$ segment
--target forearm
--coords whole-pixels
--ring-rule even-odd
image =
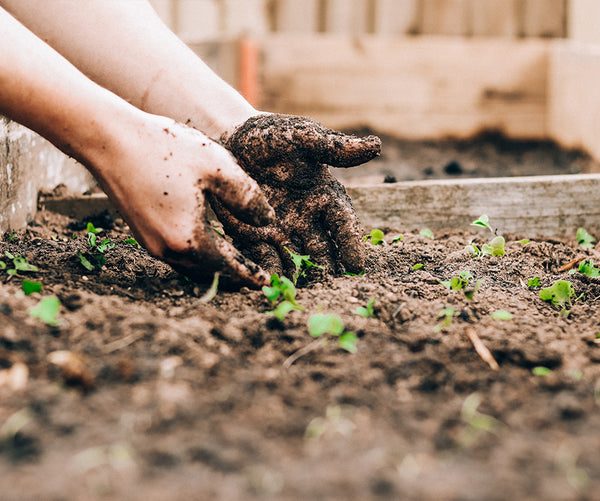
[[[46,41],[92,79],[144,111],[169,117],[197,128],[215,139],[257,112],[233,89],[223,81],[165,26],[146,0],[43,0],[0,0],[1,4],[31,30]]]

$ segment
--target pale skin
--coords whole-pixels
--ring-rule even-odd
[[[258,286],[268,283],[268,274],[245,258],[232,246],[213,232],[205,219],[206,195],[216,196],[243,223],[262,225],[274,222],[274,211],[256,182],[243,171],[229,151],[213,140],[230,136],[242,123],[260,113],[215,74],[161,22],[146,0],[0,0],[0,113],[33,129],[86,166],[120,210],[138,240],[154,255],[163,259],[192,278],[207,279],[216,271],[221,271],[230,282]]]

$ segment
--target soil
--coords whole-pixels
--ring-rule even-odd
[[[87,250],[85,230],[63,217],[42,213],[26,231],[3,236],[0,252],[19,253],[41,269],[26,275],[43,283],[43,296],[58,295],[62,304],[59,326],[49,326],[27,313],[41,298],[20,293],[22,279],[2,274],[0,286],[0,484],[3,500],[163,499],[315,499],[414,499],[457,500],[532,499],[595,499],[600,485],[599,439],[600,415],[600,345],[595,342],[600,329],[600,280],[557,272],[561,265],[585,254],[598,260],[598,251],[581,251],[574,241],[538,240],[522,245],[519,235],[507,235],[507,255],[472,259],[464,249],[469,240],[487,241],[475,231],[438,233],[434,239],[406,233],[400,242],[390,243],[396,232],[386,228],[388,246],[366,244],[366,274],[307,283],[298,290],[298,300],[307,310],[290,312],[282,323],[264,313],[272,308],[261,291],[220,292],[207,304],[202,298],[207,288],[187,281],[124,239],[130,237],[121,221],[103,233],[117,245],[107,252],[105,268],[89,273],[76,255]],[[314,342],[305,328],[308,317],[320,311],[337,313],[359,338],[357,354],[347,353],[334,342],[317,346],[285,369],[286,358]],[[572,281],[578,296],[567,319],[539,297],[539,287],[528,287],[526,281],[536,275],[544,287],[563,277]],[[472,301],[438,283],[466,270],[483,283]],[[465,332],[476,332],[501,367],[494,371],[479,356]],[[452,306],[457,314],[449,326],[435,332],[441,310]],[[374,318],[364,318],[351,312],[375,297]],[[499,309],[512,313],[512,321],[495,320],[489,315]],[[548,375],[534,375],[535,366],[549,369]],[[411,272],[417,262],[426,267]]]
[[[42,297],[56,295],[62,303],[56,327],[29,315],[41,294],[23,295],[21,278],[0,271],[0,492],[2,501],[115,500],[339,500],[397,499],[418,500],[596,500],[600,491],[600,409],[600,279],[559,271],[561,266],[584,255],[600,262],[598,250],[581,250],[574,239],[538,239],[523,244],[524,235],[505,235],[507,254],[502,257],[473,258],[463,249],[471,240],[480,245],[491,237],[474,228],[436,232],[434,240],[399,228],[385,228],[387,245],[364,243],[367,259],[366,274],[301,282],[296,300],[307,310],[290,312],[282,323],[265,313],[273,308],[261,291],[220,292],[207,303],[207,285],[194,284],[130,243],[126,224],[106,216],[92,221],[117,245],[106,252],[106,264],[90,272],[82,266],[78,252],[91,259],[84,222],[43,212],[25,231],[6,233],[0,240],[0,254],[20,254],[40,270],[20,274],[43,284]],[[315,344],[306,327],[308,318],[319,311],[338,314],[359,340],[355,355],[340,348],[335,341]],[[561,278],[572,281],[577,297],[568,317],[539,297],[540,287],[528,287],[527,280],[537,276],[545,288]],[[466,270],[482,283],[471,301],[440,284]],[[495,371],[478,353],[468,335],[476,334],[500,366]],[[364,318],[352,312],[375,297],[373,318]],[[455,311],[449,326],[438,328],[445,307]],[[491,314],[502,309],[512,314],[512,320],[493,319]],[[292,365],[290,357],[308,347]],[[577,169],[578,156],[565,169]],[[535,165],[540,158],[524,153]],[[457,148],[440,165],[450,163]]]

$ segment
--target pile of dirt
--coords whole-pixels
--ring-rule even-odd
[[[507,235],[506,256],[474,258],[463,248],[473,239],[480,245],[489,238],[476,230],[439,232],[434,239],[410,233],[391,243],[403,229],[387,229],[386,246],[367,243],[368,263],[365,274],[307,283],[298,289],[297,301],[307,310],[290,312],[282,323],[265,313],[273,308],[261,291],[220,292],[208,304],[203,297],[207,287],[192,283],[126,240],[131,236],[120,220],[99,235],[115,243],[102,268],[85,269],[77,253],[92,258],[84,226],[72,226],[73,221],[43,213],[26,231],[2,236],[0,254],[22,255],[40,271],[18,273],[43,284],[42,297],[57,296],[62,304],[57,325],[48,325],[28,313],[40,300],[40,294],[23,295],[21,277],[0,272],[0,487],[2,500],[163,499],[291,500],[348,499],[490,500],[501,499],[595,499],[599,491],[600,363],[600,279],[558,271],[562,265],[584,255],[599,261],[597,250],[580,250],[574,239],[519,242],[525,235]],[[289,367],[288,357],[314,342],[307,330],[307,320],[319,311],[340,315],[346,329],[358,335],[357,353],[351,354],[332,342],[315,345]],[[571,280],[577,297],[567,318],[539,297],[539,290],[559,279]],[[471,300],[441,284],[465,271],[482,284]],[[500,365],[495,371],[480,357],[468,335],[475,333]],[[352,312],[375,298],[373,318],[364,318]],[[442,310],[453,308],[448,326],[437,328]],[[513,320],[494,319],[493,312],[508,311]],[[528,279],[538,276],[542,286],[528,287]],[[11,268],[12,258],[2,259]]]

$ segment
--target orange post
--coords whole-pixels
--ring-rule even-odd
[[[259,99],[259,78],[258,74],[259,52],[257,44],[251,39],[245,37],[240,40],[239,55],[239,91],[250,104],[257,107]]]

